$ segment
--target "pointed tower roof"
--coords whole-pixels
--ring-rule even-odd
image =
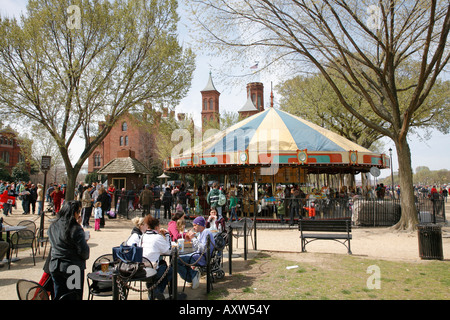
[[[206,86],[201,92],[210,91],[218,91],[215,87],[213,82],[212,79],[212,74],[210,71],[208,82]]]
[[[251,99],[250,95],[244,105],[238,112],[258,111],[253,102]]]

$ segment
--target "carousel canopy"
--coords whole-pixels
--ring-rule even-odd
[[[274,108],[269,108],[264,111],[247,118],[228,128],[215,134],[189,149],[169,159],[166,163],[166,170],[171,170],[217,166],[228,166],[269,165],[273,164],[284,165],[297,165],[307,167],[320,167],[340,166],[351,167],[361,171],[369,171],[372,166],[383,168],[389,165],[389,158],[381,154],[376,154],[337,134],[296,116]]]

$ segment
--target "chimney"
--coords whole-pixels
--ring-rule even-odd
[[[131,158],[135,158],[135,152],[130,149],[123,149],[119,151],[118,150],[117,157],[120,158],[125,158],[129,157]]]

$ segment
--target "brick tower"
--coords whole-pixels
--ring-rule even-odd
[[[220,94],[215,87],[212,80],[211,72],[210,71],[209,79],[207,84],[205,88],[201,91],[202,97],[202,110],[201,114],[202,118],[202,132],[206,122],[216,121],[219,125],[220,122],[219,105],[219,98]]]
[[[247,98],[251,98],[252,101],[254,105],[259,112],[264,111],[264,87],[263,83],[259,82],[253,82],[247,84]]]

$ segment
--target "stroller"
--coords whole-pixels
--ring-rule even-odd
[[[223,251],[226,246],[228,242],[227,240],[228,236],[227,232],[223,231],[215,234],[214,237],[215,243],[215,247],[212,254],[210,262],[211,268],[211,272],[213,283],[217,279],[221,279],[226,275],[222,268],[223,264]],[[204,268],[206,272],[206,267],[204,267]]]

